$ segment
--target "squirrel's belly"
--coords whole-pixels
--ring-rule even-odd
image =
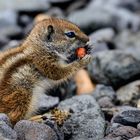
[[[48,96],[44,93],[48,93],[46,92],[53,87],[53,82],[49,80],[44,78],[44,80],[40,81],[35,84],[33,89],[32,92],[32,98],[30,103],[29,108],[26,114],[25,119],[29,118],[36,114],[36,113],[39,108],[47,106],[48,100],[47,102],[48,98]]]

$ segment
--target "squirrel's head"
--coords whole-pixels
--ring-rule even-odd
[[[54,18],[50,18],[45,20],[44,20],[37,23],[31,32],[29,36],[30,40],[37,46],[50,52],[56,55],[56,57],[57,57],[69,63],[70,62],[77,60],[76,52],[76,48],[77,49],[81,47],[85,47],[87,50],[87,54],[89,50],[87,43],[89,40],[88,36],[83,33],[76,25],[68,21],[62,19]],[[30,37],[31,35],[31,39]]]

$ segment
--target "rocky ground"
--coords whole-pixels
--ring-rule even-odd
[[[58,89],[53,89],[49,95],[40,103],[40,113],[50,110],[56,106],[61,109],[67,109],[72,110],[71,116],[66,120],[62,126],[58,126],[53,122],[49,120],[43,123],[39,123],[26,120],[22,120],[14,126],[12,126],[7,116],[1,112],[0,117],[0,140],[140,140],[140,0],[59,0],[11,0],[0,0],[0,48],[3,52],[5,49],[14,47],[21,43],[32,28],[35,23],[34,19],[37,15],[42,13],[48,15],[67,19],[77,24],[90,38],[90,43],[95,46],[94,53],[94,60],[88,65],[86,69],[81,71],[66,84],[62,85]]]

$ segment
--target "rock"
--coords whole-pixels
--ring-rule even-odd
[[[0,49],[3,51],[11,48],[17,47],[21,42],[16,40],[11,40],[13,41],[9,41],[9,43],[2,47],[4,48]]]
[[[111,133],[104,138],[110,138],[110,140],[114,139],[112,138],[120,137],[125,140],[129,140],[131,138],[138,136],[140,136],[140,132],[135,128],[130,126],[124,126],[120,127],[116,129]]]
[[[15,25],[9,25],[11,26],[6,26],[2,28],[0,28],[1,32],[1,36],[8,37],[6,38],[13,39],[19,39],[17,38],[21,39],[22,37],[22,30],[19,26]]]
[[[3,9],[1,10],[6,9],[14,10],[29,11],[44,10],[48,9],[50,6],[48,1],[46,0],[39,0],[41,1],[35,0],[29,0],[31,1],[25,0],[19,0],[21,1],[17,0],[13,0],[12,3],[9,4],[9,0],[4,0],[6,1],[0,1],[0,10]]]
[[[0,24],[0,28],[1,28],[13,25],[13,26],[16,25],[16,20],[17,22],[16,18],[17,20],[17,13],[15,11],[8,9],[7,10],[3,9],[4,10],[0,10],[0,14],[1,12],[0,17],[0,22],[1,20]],[[1,0],[0,3],[2,2]],[[1,4],[0,6],[1,8]]]
[[[115,35],[115,33],[113,29],[111,28],[103,28],[105,29],[101,29],[96,31],[89,36],[90,40],[89,44],[93,46],[94,47],[93,52],[93,54],[95,54],[100,51],[104,51],[109,49],[109,47],[107,43],[112,42],[113,38]]]
[[[23,121],[19,121],[14,127],[14,130],[17,132],[18,140],[55,140],[59,139],[59,138],[54,130],[49,126],[45,124],[41,123],[34,122],[26,120],[21,120]],[[63,138],[60,138],[60,140],[63,140]]]
[[[70,1],[72,2],[66,10],[66,11],[68,14],[68,15],[73,11],[75,11],[82,8],[86,7],[90,1],[91,0],[81,0],[83,1],[79,0],[75,0],[77,1]]]
[[[100,100],[99,99],[104,97],[108,97],[112,100],[114,100],[116,98],[116,94],[112,87],[111,86],[107,86],[100,84],[99,83],[96,87],[94,93],[93,91],[93,96],[96,100]]]
[[[64,18],[65,18],[63,11],[59,8],[58,7],[54,7],[54,8],[49,9],[49,12],[48,10],[46,14],[53,17]]]
[[[114,123],[113,118],[117,115],[124,111],[129,110],[137,110],[137,108],[129,106],[115,106],[113,107],[109,108],[111,107],[107,108],[101,108],[104,113],[106,120],[107,121],[111,122],[110,121],[112,122],[110,123]]]
[[[119,3],[120,6],[128,9],[128,10],[135,11],[139,10],[140,4],[140,2],[137,0],[132,0],[134,1],[128,0],[123,0],[125,1],[120,1],[120,5]]]
[[[115,35],[115,30],[114,32],[113,28],[106,28],[98,30],[91,34],[90,33],[90,37],[89,35],[91,41],[96,42],[101,42],[102,41],[107,42],[111,42]]]
[[[139,41],[140,36],[140,32],[132,32],[129,30],[124,30],[120,32],[119,32],[117,36],[116,34],[116,36],[113,41],[114,41],[115,44],[117,49],[122,49],[129,48],[134,49],[135,48],[139,48],[140,40]]]
[[[140,139],[139,135],[138,137],[135,137],[129,140],[140,140]]]
[[[92,30],[97,29],[100,27],[106,27],[110,26],[119,29],[117,30],[121,30],[127,28],[130,24],[133,31],[134,29],[135,31],[139,28],[140,22],[139,16],[138,16],[135,14],[124,8],[120,7],[118,1],[113,2],[111,1],[104,2],[104,0],[93,0],[95,1],[91,1],[83,10],[76,11],[71,13],[68,17],[69,20],[75,23],[80,26],[80,27],[89,31],[90,33],[91,31]],[[93,14],[88,14],[91,13]],[[102,6],[103,5],[105,6]]]
[[[59,102],[59,98],[58,97],[54,97],[50,96],[44,94],[44,95],[40,97],[41,98],[37,100],[39,100],[37,107],[38,106],[40,112],[43,113],[47,111],[52,108],[57,106]]]
[[[103,97],[98,100],[98,103],[101,108],[110,108],[114,107],[114,105],[110,98],[106,96],[107,97]]]
[[[0,50],[6,45],[8,44],[9,40],[8,38],[1,36],[0,37]]]
[[[120,137],[116,137],[114,138],[105,138],[100,140],[122,140],[122,138]]]
[[[140,109],[139,109],[135,108],[137,109],[127,110],[120,112],[112,118],[112,122],[116,123],[120,123],[120,124],[132,126],[136,127],[138,124],[139,122],[140,124]]]
[[[69,137],[70,140],[82,140],[89,139],[87,140],[99,139],[103,138],[104,134],[105,125],[105,121],[103,117],[100,109],[97,103],[92,96],[88,95],[82,95],[80,96],[75,96],[69,99],[60,102],[59,107],[61,109],[68,109],[72,110],[73,113],[69,119],[64,123],[63,127],[63,131],[66,139]]]
[[[107,85],[111,85],[115,88],[117,88],[123,85],[129,83],[127,82],[133,81],[139,79],[140,75],[140,57],[139,52],[140,54],[140,49],[136,49],[130,50],[125,49],[124,51],[116,50],[112,51],[108,51],[100,52],[94,56],[94,58],[93,62],[89,65],[88,64],[88,69],[92,79],[98,83],[101,83]]]
[[[54,3],[63,3],[68,2],[73,0],[48,0],[49,2]]]
[[[18,25],[23,26],[21,27],[25,27],[32,23],[32,21],[33,19],[29,16],[25,14],[21,15],[18,17]]]
[[[109,125],[106,130],[106,135],[107,135],[111,133],[116,129],[119,129],[117,128],[124,126],[121,124],[117,123],[113,123]]]
[[[93,41],[90,42],[93,48],[92,53],[94,55],[98,53],[98,52],[105,51],[109,50],[109,48],[106,42],[102,42],[94,43],[94,41],[92,42]]]
[[[0,122],[5,122],[8,126],[12,126],[12,125],[10,121],[10,120],[6,114],[2,113],[0,113]]]
[[[140,86],[140,81],[138,80],[139,81],[135,81],[129,84],[124,86],[119,89],[118,89],[116,93],[117,93],[117,99],[121,102],[119,103],[127,104],[134,103],[132,104],[137,104],[138,98],[139,100]]]
[[[137,129],[140,130],[140,122],[137,126]]]
[[[6,123],[8,120],[3,121],[2,119],[0,122],[0,138],[3,140],[16,140],[17,139],[17,135],[15,131],[8,125]],[[4,118],[6,117],[4,116],[3,115],[4,119],[6,119],[8,118]],[[6,122],[5,123],[5,121],[6,121]]]

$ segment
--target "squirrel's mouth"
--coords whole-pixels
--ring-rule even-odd
[[[84,56],[88,54],[89,56],[91,54],[91,50],[92,50],[90,45],[86,45],[81,47],[75,48],[72,50],[71,51],[70,55],[67,57],[68,61],[67,63],[70,63],[79,59],[82,59]]]

